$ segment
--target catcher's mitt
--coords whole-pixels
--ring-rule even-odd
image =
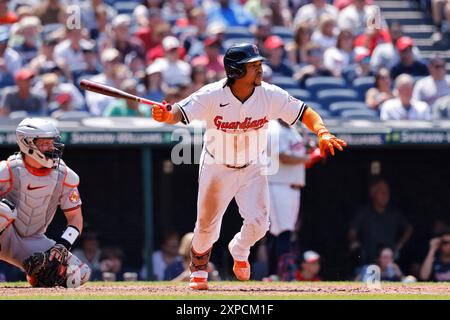
[[[41,287],[47,287],[66,286],[66,271],[68,265],[66,261],[68,250],[66,249],[57,248],[60,259],[52,258],[54,255],[55,247],[53,247],[44,252],[36,252],[25,260],[23,264],[23,267],[27,275],[35,280],[34,286]]]

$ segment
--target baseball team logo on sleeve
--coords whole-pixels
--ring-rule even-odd
[[[73,190],[72,191],[69,196],[69,201],[73,203],[77,203],[80,199],[80,197],[79,192],[75,189]]]

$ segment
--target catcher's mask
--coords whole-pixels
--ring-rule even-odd
[[[60,142],[61,137],[59,131],[53,123],[47,120],[35,118],[25,118],[18,126],[16,130],[16,137],[21,152],[30,157],[46,168],[55,168],[58,166],[64,150],[64,144]],[[53,146],[52,150],[42,152],[35,143],[37,139],[51,139],[53,142]]]

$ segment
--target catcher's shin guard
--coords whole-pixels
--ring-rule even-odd
[[[212,248],[208,249],[205,253],[200,254],[195,252],[193,248],[191,248],[191,259],[190,268],[191,274],[190,279],[190,283],[189,285],[191,289],[196,290],[208,290],[208,272],[207,270]]]

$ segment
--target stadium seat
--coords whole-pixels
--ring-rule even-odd
[[[325,110],[322,105],[318,102],[312,101],[304,101],[305,104],[310,107],[317,111],[318,110]]]
[[[233,45],[238,43],[247,42],[253,42],[254,40],[254,38],[252,36],[251,38],[243,37],[244,38],[238,37],[240,38],[231,38],[224,41],[223,45],[225,50],[232,46]]]
[[[293,40],[294,34],[293,29],[291,28],[286,27],[282,26],[273,26],[271,29],[271,33],[274,35],[276,35],[283,39],[285,42],[285,43]]]
[[[225,31],[224,34],[224,39],[226,40],[234,38],[253,38],[253,34],[250,32],[248,27],[238,26],[228,26]]]
[[[28,112],[26,111],[13,111],[7,116],[12,120],[16,120],[20,121],[30,116]]]
[[[373,87],[375,86],[375,77],[361,77],[355,79],[352,84],[354,89],[358,92],[360,101],[365,101],[365,97],[368,90]]]
[[[136,7],[141,4],[139,3],[141,2],[131,1],[116,1],[118,2],[114,2],[113,6],[115,10],[116,10],[118,14],[126,14],[131,15]]]
[[[299,88],[299,85],[297,81],[290,77],[280,76],[275,76],[271,78],[271,83],[282,88],[286,90],[291,89],[295,89]]]
[[[311,99],[311,95],[308,91],[301,89],[287,89],[288,93],[297,99],[302,100],[302,101],[309,100]]]
[[[316,96],[317,92],[321,90],[328,89],[333,89],[344,88],[346,87],[346,83],[344,79],[336,77],[311,77],[306,80],[305,84],[305,88],[314,96]]]
[[[345,110],[341,112],[340,117],[346,119],[358,119],[375,120],[379,120],[380,118],[378,114],[379,113],[374,110],[368,109],[355,109],[351,110]]]
[[[316,112],[323,118],[331,118],[332,116],[332,115],[328,110],[322,109],[315,109]]]
[[[62,113],[56,117],[57,120],[64,121],[78,121],[82,119],[88,118],[93,116],[92,114],[87,111],[77,111],[73,110],[75,111],[69,111]]]
[[[358,101],[358,94],[355,90],[351,89],[325,89],[327,90],[322,90],[318,92],[317,93],[317,99],[327,110],[331,104],[335,102],[344,101]]]
[[[328,109],[332,114],[336,115],[340,115],[343,111],[348,110],[362,110],[367,109],[367,107],[364,102],[354,101],[338,101],[340,102],[335,102],[330,104]]]

